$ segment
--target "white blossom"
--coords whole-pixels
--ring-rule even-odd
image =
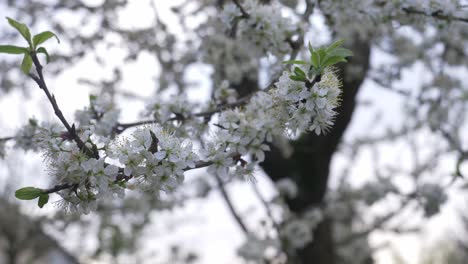
[[[283,235],[294,248],[302,248],[310,242],[312,241],[313,237],[311,227],[306,220],[299,219],[295,219],[286,223],[282,230]]]
[[[246,239],[243,245],[240,246],[237,250],[238,255],[245,259],[254,263],[264,263],[265,256],[265,252],[268,248],[273,247],[277,247],[277,242],[269,239],[262,239],[258,237],[253,234],[249,234]]]
[[[280,195],[281,195],[287,198],[292,199],[296,197],[298,193],[298,188],[296,184],[292,179],[288,178],[284,178],[276,182],[276,186]]]
[[[229,82],[226,80],[224,80],[218,89],[215,89],[214,97],[216,104],[234,103],[237,99],[237,94],[236,90],[229,87]]]
[[[159,98],[155,98],[148,103],[144,112],[143,113],[144,116],[151,116],[155,119],[161,122],[165,122],[170,119],[176,117],[185,118],[189,116],[196,108],[197,110],[197,105],[192,102],[190,102],[185,94],[178,95],[172,95],[170,100],[166,101]]]
[[[303,248],[313,240],[313,231],[316,227],[323,219],[323,214],[321,210],[316,208],[311,208],[313,209],[308,210],[300,217],[292,217],[287,219],[283,225],[281,231],[281,236],[288,241],[288,245],[290,245],[294,248]]]
[[[120,110],[115,108],[113,103],[109,94],[104,94],[97,96],[90,96],[90,106],[83,109],[85,110],[77,110],[75,113],[75,118],[78,122],[81,128],[91,130],[94,134],[104,138],[112,133],[117,125],[120,114]]]
[[[282,16],[279,6],[275,3],[270,5],[262,5],[256,0],[248,0],[243,3],[243,7],[248,15],[248,17],[238,20],[237,30],[242,40],[251,44],[251,46],[257,50],[257,53],[264,54],[268,52],[275,54],[285,54],[291,49],[286,41],[295,29],[293,24],[289,19]],[[236,12],[232,4],[232,3],[226,5],[221,16],[223,17],[223,22],[228,24],[229,28],[233,26],[232,20],[239,16],[240,10]]]
[[[38,128],[38,122],[36,119],[32,118],[27,122],[29,123],[18,130],[15,136],[15,147],[20,148],[24,150],[31,150],[36,151],[38,150],[38,146],[36,144],[36,135]]]

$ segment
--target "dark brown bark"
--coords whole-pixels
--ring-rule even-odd
[[[267,153],[267,157],[262,166],[264,170],[273,181],[288,177],[292,178],[297,184],[299,188],[298,196],[294,199],[287,202],[293,212],[300,213],[315,205],[320,205],[323,201],[328,185],[329,172],[331,159],[337,149],[338,145],[350,123],[356,103],[355,99],[369,66],[370,46],[368,42],[356,39],[349,47],[356,55],[345,65],[340,65],[339,74],[343,80],[343,90],[341,106],[337,109],[338,115],[331,131],[325,135],[317,136],[313,133],[308,133],[295,142],[291,142],[294,148],[294,154],[288,158],[284,158],[280,151],[273,147],[271,152]],[[303,249],[298,251],[298,262],[305,264],[315,263],[326,264],[336,264],[332,234],[332,222],[327,219],[316,228],[314,235],[314,241]],[[349,76],[349,67],[362,67],[362,74]]]

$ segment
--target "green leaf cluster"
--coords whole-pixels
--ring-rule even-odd
[[[29,45],[26,47],[21,47],[10,45],[0,45],[0,53],[12,54],[16,55],[23,54],[23,59],[21,65],[21,69],[25,74],[29,74],[33,64],[32,53],[43,53],[46,57],[46,62],[49,63],[50,59],[47,50],[43,47],[38,46],[42,44],[48,40],[54,37],[57,39],[58,43],[60,43],[60,41],[56,34],[50,31],[45,31],[33,36],[31,34],[29,29],[26,25],[15,20],[11,18],[7,17],[8,22],[13,28],[17,30],[26,41]]]
[[[301,60],[294,60],[284,61],[283,63],[287,64],[298,65],[304,65],[309,67],[307,73],[303,70],[297,66],[293,68],[293,73],[289,76],[291,80],[305,82],[309,80],[314,76],[322,74],[325,68],[332,66],[340,62],[347,62],[347,57],[353,56],[353,53],[349,50],[341,47],[343,43],[343,40],[339,40],[331,44],[331,45],[314,49],[310,43],[308,46],[310,54],[310,61],[308,62]]]
[[[47,193],[42,189],[37,188],[33,187],[23,187],[25,188],[18,189],[15,193],[15,197],[21,200],[32,200],[38,198],[38,205],[41,209],[46,203],[47,205],[49,198],[49,194]]]

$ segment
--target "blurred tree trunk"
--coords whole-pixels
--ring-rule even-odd
[[[338,114],[335,123],[330,132],[325,135],[317,136],[313,133],[304,134],[299,140],[291,143],[294,148],[294,152],[291,157],[285,158],[278,149],[273,147],[271,152],[266,153],[267,157],[262,167],[272,180],[276,181],[282,178],[289,177],[297,183],[299,191],[296,198],[287,202],[293,212],[300,213],[305,211],[312,206],[321,204],[326,193],[331,159],[351,120],[356,103],[356,95],[364,79],[369,66],[370,44],[355,37],[354,43],[344,45],[353,51],[354,55],[346,65],[340,65],[339,74],[343,82],[343,90],[341,106],[337,110]],[[318,263],[323,264],[335,264],[335,250],[332,235],[332,222],[326,218],[315,230],[313,242],[297,252],[300,264]],[[349,68],[362,67],[361,73],[350,73]]]
[[[26,263],[49,263],[51,254],[54,252],[61,258],[60,263],[67,264],[76,264],[80,262],[70,253],[66,250],[53,238],[43,231],[40,219],[32,219],[21,213],[17,204],[9,202],[0,195],[0,212],[7,212],[5,213],[0,213],[0,260],[3,254],[7,264]]]
[[[6,253],[7,263],[10,264],[16,264],[17,254],[18,253],[14,246],[13,245],[9,245],[9,247]]]

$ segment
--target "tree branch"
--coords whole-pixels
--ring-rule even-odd
[[[31,56],[37,72],[38,76],[32,75],[34,74],[29,74],[29,75],[45,93],[54,110],[55,115],[57,116],[75,142],[76,142],[80,150],[84,151],[88,156],[97,158],[98,160],[99,156],[98,153],[90,150],[76,133],[74,124],[71,126],[65,118],[56,101],[55,96],[50,93],[45,81],[42,70],[42,66],[39,61],[35,52],[31,52],[30,55]]]
[[[214,109],[208,111],[195,113],[188,116],[184,116],[182,117],[178,116],[171,118],[167,119],[166,122],[191,119],[198,117],[209,118],[213,115],[227,109],[232,109],[243,105],[247,103],[250,98],[252,97],[253,93],[243,97],[233,103],[229,103],[220,105]],[[162,121],[154,119],[152,119],[154,120],[146,120],[129,123],[118,124],[115,129],[117,133],[121,133],[125,130],[132,127],[149,124],[154,124]]]
[[[340,240],[335,242],[337,246],[343,246],[353,241],[354,240],[368,235],[375,230],[380,228],[385,224],[391,220],[410,204],[413,200],[416,195],[416,193],[412,193],[408,195],[407,195],[397,210],[394,210],[388,213],[374,221],[374,223],[364,230],[352,234]]]
[[[430,13],[428,13],[422,10],[419,10],[413,7],[403,7],[402,10],[407,13],[410,14],[416,14],[424,16],[436,18],[441,20],[450,21],[458,21],[466,23],[468,23],[468,18],[458,17],[460,16],[454,16],[448,15],[443,13],[443,10],[437,10]]]
[[[255,182],[251,184],[251,185],[254,192],[262,204],[266,212],[278,234],[279,237],[281,229],[280,226],[275,220],[271,209],[268,203],[264,198]]]
[[[15,137],[12,136],[8,137],[0,138],[0,142],[8,141],[14,139],[14,138]]]
[[[59,184],[49,189],[44,189],[44,192],[49,194],[52,193],[58,192],[62,190],[75,188],[79,187],[77,183],[66,183],[62,184]],[[119,168],[119,173],[114,181],[114,183],[125,182],[129,181],[130,179],[134,178],[134,175],[126,176],[125,177],[123,168]],[[213,164],[213,162],[209,161],[198,161],[193,168],[187,167],[182,170],[186,171],[207,167]],[[236,153],[237,154],[233,154],[229,157],[234,157],[240,155]]]
[[[233,0],[234,4],[239,8],[242,14],[242,18],[249,18],[250,16],[245,10],[241,4],[240,4],[238,0]]]
[[[217,174],[213,174],[217,182],[220,192],[221,193],[224,200],[227,205],[230,212],[245,235],[246,235],[250,234],[247,228],[242,219],[235,209],[231,200],[227,192],[224,187],[223,181],[222,180]]]

